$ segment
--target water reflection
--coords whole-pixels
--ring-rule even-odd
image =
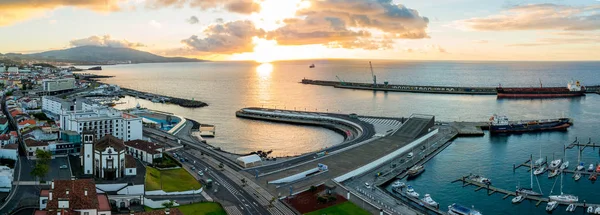
[[[270,63],[262,63],[262,64],[256,67],[256,71],[261,79],[264,79],[269,77],[273,70],[273,65]]]

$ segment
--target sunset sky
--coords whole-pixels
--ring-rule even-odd
[[[356,58],[412,60],[600,60],[600,0],[558,0],[552,1],[498,0],[139,0],[0,0],[0,53],[16,52],[29,53],[87,45],[128,47],[166,56],[184,56],[215,60],[252,60],[263,62],[278,60],[324,58]]]

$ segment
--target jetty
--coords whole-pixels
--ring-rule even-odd
[[[503,199],[513,196],[517,195],[515,191],[511,191],[486,184],[480,183],[473,180],[469,179],[469,175],[456,179],[450,183],[462,182],[462,187],[470,186],[471,185],[476,187],[474,191],[478,191],[484,189],[486,190],[488,195],[493,195],[491,194],[497,193],[503,195]],[[549,198],[545,197],[536,196],[524,195],[524,198],[533,202],[535,202],[536,207],[542,203],[546,203],[550,201]],[[588,204],[584,202],[582,203],[572,203],[577,207],[583,207],[583,208],[591,206],[597,207],[600,206],[599,204]],[[562,205],[567,206],[571,203],[557,202]]]
[[[208,104],[204,102],[195,100],[193,98],[192,100],[174,97],[167,96],[144,92],[126,88],[120,88],[123,90],[121,91],[123,95],[127,95],[138,98],[146,99],[155,102],[160,102],[167,103],[176,104],[183,107],[194,108],[196,108],[208,106]]]
[[[456,94],[479,95],[497,95],[497,91],[496,87],[479,87],[457,86],[440,86],[418,85],[404,85],[390,84],[386,82],[382,84],[374,82],[374,83],[347,82],[340,79],[338,81],[316,80],[303,78],[300,83],[305,84],[325,86],[329,86],[337,88],[348,89],[362,90],[385,91],[400,92],[423,93],[446,94]],[[600,85],[595,85],[593,86],[586,86],[586,93],[600,93]]]

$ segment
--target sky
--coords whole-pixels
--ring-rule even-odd
[[[280,60],[330,58],[390,59],[401,60],[504,60],[547,61],[600,60],[600,0],[556,0],[552,1],[502,0],[43,0],[0,0],[0,53],[31,53],[90,45],[132,48],[165,56],[180,56],[214,60],[251,60],[259,62],[268,62]]]

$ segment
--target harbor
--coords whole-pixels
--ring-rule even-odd
[[[324,86],[329,86],[342,89],[365,90],[392,92],[426,93],[443,94],[454,94],[477,95],[498,95],[497,87],[489,87],[447,86],[414,85],[402,85],[385,83],[381,84],[376,82],[372,83],[348,82],[341,80],[337,81],[317,80],[303,78],[300,83],[304,84]],[[595,85],[593,86],[586,86],[586,91],[583,93],[596,93],[600,94],[600,85]]]
[[[122,94],[151,101],[155,103],[169,103],[178,105],[183,107],[192,108],[196,108],[208,106],[208,104],[204,102],[192,99],[186,99],[155,94],[151,93],[143,92],[131,89],[126,88],[122,88]]]

